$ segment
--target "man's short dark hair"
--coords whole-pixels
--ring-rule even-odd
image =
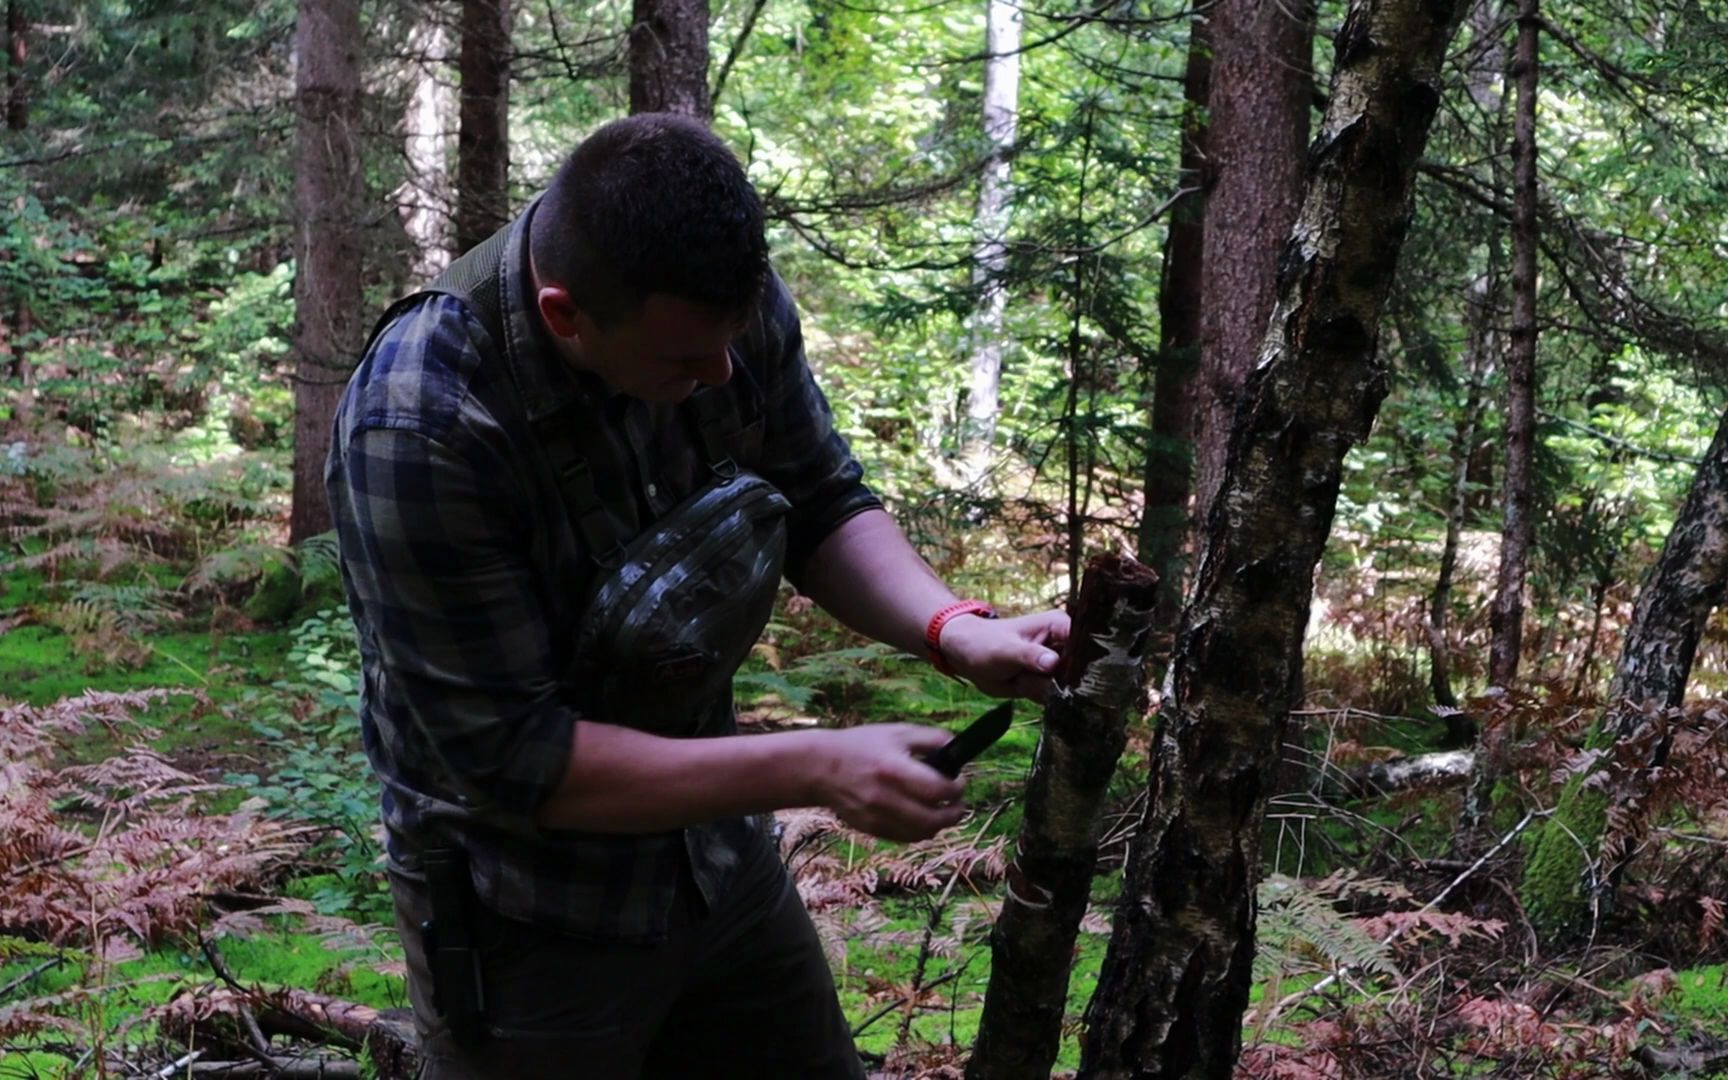
[[[532,255],[541,279],[566,287],[577,307],[605,326],[633,317],[649,294],[661,293],[713,308],[718,313],[743,317],[754,308],[767,278],[768,262],[761,203],[736,157],[719,138],[696,120],[664,113],[640,114],[606,124],[583,141],[560,168],[535,211],[530,240]]]

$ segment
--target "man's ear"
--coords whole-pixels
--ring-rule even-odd
[[[579,339],[592,335],[594,324],[587,314],[577,307],[565,287],[554,285],[546,285],[539,288],[536,299],[545,325],[560,339]]]

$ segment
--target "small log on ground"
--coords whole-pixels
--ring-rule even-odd
[[[1321,791],[1322,797],[1331,802],[1375,797],[1419,789],[1440,789],[1463,785],[1469,781],[1474,762],[1474,753],[1466,749],[1413,755],[1405,755],[1366,764],[1347,770],[1328,770]]]
[[[206,1049],[217,1045],[245,1050],[253,1045],[242,1023],[243,1006],[251,1010],[264,1037],[281,1036],[370,1055],[380,1080],[405,1080],[416,1075],[419,1067],[418,1041],[408,1009],[382,1010],[291,988],[260,988],[245,994],[226,987],[215,987],[184,995],[170,1005],[162,1019],[163,1034]]]
[[[1143,665],[1157,599],[1157,574],[1133,560],[1106,554],[1091,561],[1072,613],[1073,630],[1045,712],[1043,729],[1025,796],[1025,813],[1014,860],[1008,869],[1006,897],[992,936],[993,964],[977,1041],[966,1074],[969,1080],[1048,1077],[1057,1056],[1074,945],[1089,896],[1097,855],[1101,814],[1108,786],[1125,743],[1128,713],[1141,698]]]
[[[360,1080],[362,1071],[358,1062],[317,1056],[301,1058],[272,1056],[267,1063],[255,1060],[227,1062],[201,1060],[190,1063],[185,1070],[174,1075],[188,1075],[206,1080],[265,1078],[272,1080]]]

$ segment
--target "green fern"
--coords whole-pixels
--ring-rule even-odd
[[[294,551],[304,591],[311,591],[325,585],[339,586],[340,582],[340,561],[336,535],[333,530],[304,539]]]
[[[1358,969],[1391,978],[1398,974],[1390,948],[1370,936],[1334,907],[1339,895],[1323,883],[1317,888],[1283,875],[1271,875],[1259,888],[1258,947],[1255,962],[1255,978],[1262,981],[1299,970]]]
[[[157,630],[179,621],[182,616],[173,604],[172,595],[168,590],[149,584],[118,585],[101,582],[88,582],[79,586],[70,599],[73,604],[81,604],[109,614],[118,629],[133,633]]]
[[[769,671],[740,673],[733,679],[735,688],[746,692],[746,696],[754,699],[772,694],[788,707],[799,710],[807,709],[819,694],[814,687],[797,684],[781,672]]]

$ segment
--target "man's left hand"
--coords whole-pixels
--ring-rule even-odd
[[[941,627],[940,650],[953,670],[985,693],[997,697],[1017,697],[1042,702],[1049,688],[1051,672],[1055,669],[1071,628],[1068,614],[1058,611],[1049,611],[1009,618],[988,619],[969,614],[952,618]]]

